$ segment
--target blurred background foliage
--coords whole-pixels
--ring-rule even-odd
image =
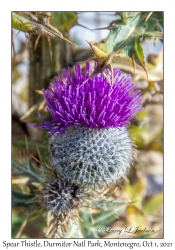
[[[92,57],[92,51],[89,45],[85,40],[102,43],[109,33],[109,29],[92,30],[94,29],[108,26],[115,20],[119,18],[119,12],[24,12],[15,12],[12,17],[12,136],[12,238],[44,238],[51,222],[51,215],[44,210],[39,203],[30,201],[35,200],[41,188],[41,182],[46,180],[42,164],[49,165],[49,158],[47,150],[48,144],[48,137],[46,132],[35,128],[28,127],[26,123],[40,123],[37,113],[38,109],[46,120],[49,117],[41,90],[47,87],[54,76],[64,68],[73,66],[77,61],[82,62],[82,67],[86,66],[84,62]],[[152,36],[151,40],[144,39],[140,42],[143,47],[148,75],[148,79],[143,68],[138,64],[133,68],[132,59],[125,57],[117,57],[112,63],[112,68],[118,68],[131,75],[133,80],[142,91],[144,109],[138,114],[138,118],[131,122],[129,130],[138,150],[136,159],[128,174],[118,186],[116,191],[112,186],[107,193],[98,201],[94,199],[92,203],[94,208],[82,208],[79,212],[80,219],[76,226],[72,223],[71,230],[66,237],[104,238],[163,238],[163,84],[163,42]],[[156,21],[163,31],[163,12],[152,13],[144,12],[145,18]],[[139,233],[133,234],[125,233],[124,229],[128,226],[138,227],[153,230],[157,233]],[[95,231],[98,226],[124,230],[120,235],[114,232],[107,233]],[[71,43],[78,45],[74,47]]]

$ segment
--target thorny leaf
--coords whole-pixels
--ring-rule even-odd
[[[95,199],[91,201],[89,205],[92,204],[92,206],[98,209],[105,211],[111,212],[120,213],[120,211],[125,209],[125,206],[129,203],[126,201],[122,201],[111,199],[107,199],[108,198],[104,199],[100,199],[100,200]]]
[[[118,218],[123,212],[128,204],[128,202],[124,201],[122,201],[114,200],[110,198],[108,199],[104,199],[96,200],[98,199],[93,199],[88,202],[87,203],[87,207],[96,209],[93,211],[95,212],[85,210],[85,209],[80,211],[80,216],[83,221],[80,224],[83,234],[88,238],[99,238],[99,236],[97,233],[96,228],[99,226],[104,226],[109,224]],[[101,210],[97,214],[96,210]],[[91,215],[90,217],[90,213],[92,213]],[[99,233],[102,234],[102,232]]]
[[[109,212],[103,211],[102,211],[98,214],[92,214],[90,217],[90,212],[86,211],[88,210],[84,210],[80,212],[80,217],[81,217],[83,221],[81,222],[80,223],[81,228],[82,232],[86,238],[99,238],[99,236],[96,230],[96,228],[100,226],[100,225],[104,226],[108,224],[109,224],[116,219],[116,215],[113,214]],[[93,221],[92,223],[92,219],[93,217]]]
[[[35,34],[40,36],[44,36],[50,38],[59,38],[68,42],[73,45],[77,46],[69,40],[64,37],[63,34],[49,23],[50,17],[49,15],[45,15],[39,12],[34,12],[36,13],[30,12],[12,12],[12,28],[14,28],[21,31],[26,32],[30,34]]]
[[[142,45],[142,42],[146,39],[150,40],[152,38],[159,38],[159,39],[163,37],[162,28],[160,24],[158,19],[152,17],[152,15],[148,16],[150,14],[147,12],[120,12],[120,19],[112,21],[108,26],[103,29],[110,29],[109,34],[105,40],[101,43],[93,42],[88,42],[91,48],[95,55],[94,59],[97,61],[97,67],[90,77],[91,77],[99,73],[104,71],[107,66],[110,70],[111,74],[113,73],[112,66],[112,62],[114,58],[118,56],[121,57],[128,57],[132,59],[133,63],[137,63],[139,65],[144,69],[147,75],[147,71],[145,67],[145,57]]]
[[[20,175],[27,176],[31,178],[30,181],[38,182],[42,182],[45,181],[44,175],[42,171],[41,172],[37,171],[35,167],[32,164],[30,159],[28,157],[25,163],[20,163],[17,161],[13,159],[12,160],[12,164],[15,169],[16,169],[16,173],[15,171],[14,176]]]

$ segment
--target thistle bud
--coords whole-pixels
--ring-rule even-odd
[[[42,198],[43,202],[42,203],[43,205],[47,210],[52,212],[52,213],[55,217],[59,217],[61,215],[70,215],[75,212],[75,210],[81,207],[83,199],[86,195],[82,188],[79,187],[75,185],[70,185],[70,183],[60,178],[55,178],[50,181],[45,183],[44,188],[42,192]]]

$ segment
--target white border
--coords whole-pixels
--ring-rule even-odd
[[[35,10],[44,11],[48,10],[69,11],[122,11],[137,11],[164,11],[165,29],[165,51],[164,56],[165,88],[164,122],[165,126],[164,139],[165,144],[164,165],[165,172],[164,179],[164,189],[165,193],[164,206],[165,211],[164,218],[164,232],[164,239],[151,240],[154,242],[173,242],[174,247],[175,245],[174,229],[175,217],[174,187],[175,183],[175,141],[175,86],[174,73],[175,69],[173,56],[175,55],[174,28],[174,5],[175,1],[168,1],[168,3],[159,0],[135,1],[134,0],[114,1],[110,0],[106,1],[102,0],[98,1],[88,1],[78,0],[74,1],[70,0],[58,1],[18,1],[20,0],[10,1],[6,0],[1,2],[0,24],[1,39],[0,52],[1,64],[0,68],[1,72],[0,107],[1,120],[0,125],[0,171],[0,217],[1,230],[0,239],[1,237],[0,246],[3,240],[10,242],[18,242],[21,240],[11,240],[11,156],[11,74],[11,11],[14,10]],[[132,239],[127,242],[141,242],[145,240],[132,240]],[[120,240],[120,242],[126,242],[126,240]],[[121,249],[130,249],[124,247]],[[22,250],[22,247],[17,248]]]

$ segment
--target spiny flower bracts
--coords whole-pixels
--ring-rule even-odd
[[[60,136],[53,135],[50,139],[50,144],[49,151],[52,163],[57,173],[58,173],[66,180],[74,184],[94,187],[98,186],[102,187],[111,183],[116,183],[127,171],[134,157],[134,153],[133,144],[128,134],[127,129],[123,127],[119,129],[118,128],[102,129],[89,129],[82,127],[71,126]]]

